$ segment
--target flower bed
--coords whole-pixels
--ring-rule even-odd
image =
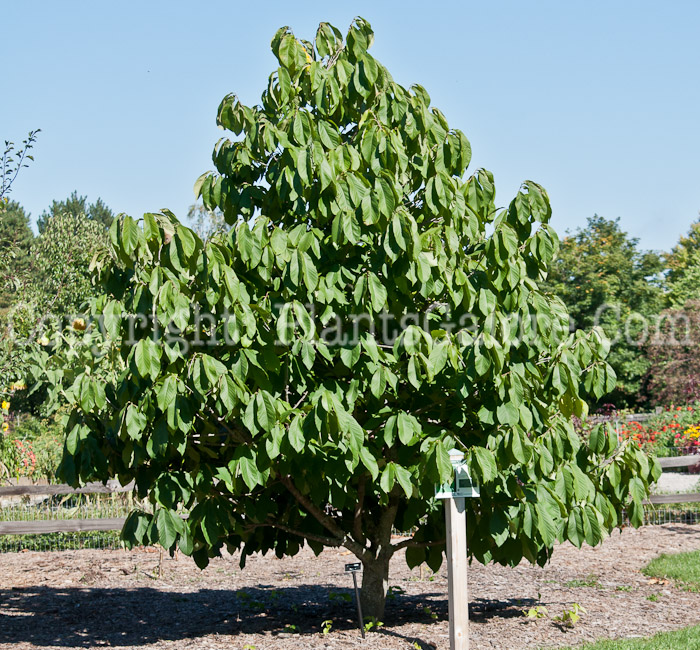
[[[4,398],[0,405],[0,480],[10,478],[29,477],[34,479],[43,478],[53,480],[59,463],[62,445],[62,434],[60,425],[55,421],[44,421],[30,416],[19,419],[10,416],[10,402]]]
[[[621,441],[629,441],[657,457],[680,456],[685,455],[700,454],[700,402],[691,405],[681,406],[670,406],[659,412],[646,422],[626,421],[630,413],[618,412],[609,414],[610,424],[615,427]],[[587,437],[590,433],[592,425],[585,421],[580,423],[578,427],[582,436]]]

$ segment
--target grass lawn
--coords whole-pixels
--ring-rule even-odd
[[[649,638],[613,640],[603,641],[592,644],[587,644],[576,648],[560,649],[558,650],[695,650],[700,647],[700,625],[671,632],[661,633]]]
[[[660,633],[652,637],[635,639],[608,640],[581,646],[575,650],[694,650],[700,648],[700,626],[695,626],[672,632]],[[642,571],[647,576],[664,579],[668,578],[677,582],[680,587],[693,591],[700,591],[700,550],[682,553],[672,554],[663,554],[651,561]],[[569,648],[559,650],[574,650]]]
[[[684,553],[670,554],[663,554],[651,561],[642,571],[647,576],[659,578],[668,578],[677,582],[679,586],[690,591],[700,591],[700,551],[693,551]]]

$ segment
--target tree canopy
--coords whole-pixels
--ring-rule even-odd
[[[700,400],[700,356],[698,352],[700,345],[700,302],[689,300],[682,306],[665,310],[660,314],[652,336],[646,347],[646,352],[650,365],[645,387],[652,405],[660,405],[694,403]]]
[[[574,329],[585,329],[597,325],[602,327],[607,337],[614,341],[608,361],[617,374],[617,385],[612,395],[605,398],[620,405],[635,405],[641,397],[643,381],[650,365],[644,354],[643,326],[631,314],[637,314],[651,319],[663,308],[664,300],[661,284],[662,259],[656,252],[639,250],[638,241],[622,230],[618,219],[612,220],[596,215],[588,219],[587,226],[564,238],[557,256],[549,271],[545,286],[563,300],[569,311]]]
[[[258,106],[247,107],[231,94],[220,103],[217,123],[234,135],[217,143],[213,156],[216,171],[204,174],[195,185],[208,210],[220,209],[232,230],[213,234],[206,243],[168,213],[116,219],[110,230],[112,248],[123,266],[103,265],[104,295],[94,300],[94,322],[83,335],[85,361],[62,392],[72,404],[61,472],[70,483],[118,476],[150,500],[154,510],[131,513],[122,534],[130,544],[159,542],[170,551],[178,546],[202,567],[224,547],[241,550],[241,562],[256,551],[295,554],[305,542],[318,552],[325,546],[344,546],[364,564],[362,595],[367,615],[382,616],[391,556],[405,549],[408,563],[439,568],[444,550],[444,516],[433,490],[452,476],[449,449],[463,449],[472,477],[481,484],[481,498],[468,501],[468,550],[478,562],[546,562],[557,540],[597,544],[618,522],[624,504],[634,524],[641,523],[643,498],[660,469],[637,448],[619,443],[613,431],[598,429],[584,442],[575,434],[570,417],[587,413],[586,401],[614,387],[615,375],[603,358],[609,349],[601,330],[570,332],[564,303],[538,287],[558,248],[547,194],[541,186],[527,181],[507,208],[496,209],[493,177],[484,169],[464,178],[472,154],[466,135],[450,126],[422,86],[401,87],[368,51],[374,35],[367,21],[357,18],[344,39],[336,28],[322,22],[313,43],[297,39],[287,27],[278,31],[271,44],[278,63]],[[105,371],[91,346],[99,323],[125,371]],[[42,351],[36,366],[50,378],[65,340],[56,337],[54,355]],[[392,529],[407,533],[403,542],[392,541]]]
[[[666,279],[668,290],[668,302],[675,307],[683,307],[687,301],[693,301],[696,309],[700,300],[700,218],[690,225],[689,234],[680,238],[678,243],[666,257],[666,262],[669,270]]]
[[[0,206],[0,273],[2,284],[0,288],[0,310],[5,310],[11,305],[22,280],[28,272],[31,265],[31,257],[30,253],[34,238],[29,221],[29,216],[17,201],[8,201]]]
[[[72,215],[74,217],[83,216],[90,220],[100,224],[105,228],[109,227],[113,221],[114,215],[113,211],[99,197],[94,203],[88,204],[87,200],[87,196],[78,196],[77,191],[73,191],[67,199],[58,201],[54,200],[49,208],[42,213],[37,220],[37,227],[40,234],[44,232],[51,218],[57,215],[64,214]]]
[[[36,268],[34,285],[26,298],[36,303],[38,308],[44,313],[48,311],[61,316],[71,316],[83,308],[87,300],[95,294],[94,274],[90,267],[93,260],[104,257],[108,249],[108,235],[102,224],[80,213],[60,212],[46,220],[43,231],[36,240],[33,249]]]

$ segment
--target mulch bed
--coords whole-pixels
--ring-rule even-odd
[[[306,550],[293,558],[253,557],[242,572],[235,556],[214,560],[203,573],[186,557],[170,558],[151,548],[129,551],[82,551],[9,553],[0,555],[0,649],[20,650],[110,647],[114,648],[266,650],[365,648],[369,650],[448,649],[447,626],[446,572],[409,571],[402,558],[396,558],[390,578],[396,593],[389,599],[383,627],[362,641],[356,626],[351,577],[342,570],[353,557],[330,549],[317,558]],[[556,549],[551,563],[543,569],[523,564],[515,568],[473,565],[469,572],[471,631],[471,649],[532,650],[574,645],[593,639],[647,635],[700,622],[700,594],[685,591],[672,584],[650,580],[638,571],[651,559],[661,553],[700,549],[700,526],[666,525],[614,533],[600,548],[579,550],[567,544]],[[574,629],[568,629],[552,619],[577,602],[587,610]],[[550,612],[548,618],[527,619],[522,612],[533,605],[544,605]],[[322,623],[332,619],[330,632],[322,634]]]

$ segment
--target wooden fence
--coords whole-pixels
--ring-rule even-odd
[[[104,531],[121,530],[125,521],[124,517],[108,518],[76,519],[60,520],[0,521],[0,535],[40,534],[60,532]],[[91,483],[77,489],[64,484],[54,485],[17,485],[0,487],[0,497],[27,496],[44,496],[86,494],[112,494],[133,491],[134,483],[122,486],[116,481],[108,481],[107,484]],[[700,493],[685,493],[681,494],[653,495],[644,503],[654,505],[700,502]],[[700,464],[700,455],[690,455],[690,456],[659,458],[662,469],[688,467]]]
[[[684,493],[680,494],[653,495],[648,499],[647,503],[655,505],[683,503],[700,502],[700,493]],[[700,464],[700,455],[687,455],[689,456],[659,458],[659,463],[663,469],[689,467]],[[697,476],[700,480],[700,475]]]
[[[75,519],[60,520],[0,521],[0,535],[41,534],[59,532],[73,532],[121,530],[125,521],[123,516],[113,518]],[[108,481],[107,484],[97,483],[90,483],[80,488],[73,488],[66,484],[50,485],[17,485],[0,487],[0,497],[27,496],[44,496],[86,494],[112,494],[133,491],[134,483],[122,486],[116,481]]]

